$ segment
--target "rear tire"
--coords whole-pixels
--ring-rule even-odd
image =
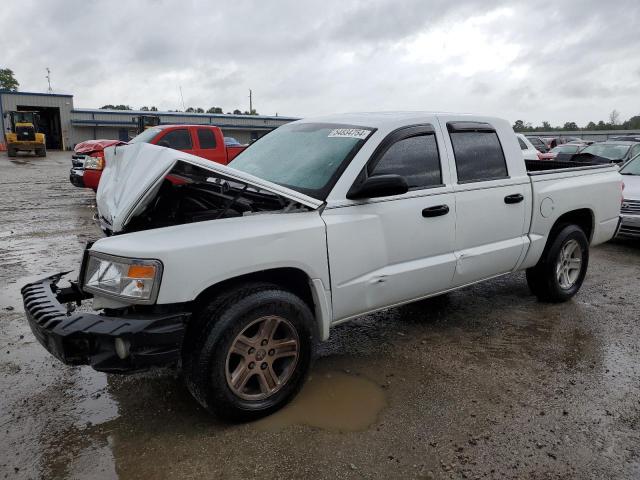
[[[249,421],[268,415],[283,407],[296,395],[304,383],[310,367],[314,338],[314,317],[306,303],[295,295],[275,285],[259,283],[229,291],[208,303],[195,314],[192,327],[185,340],[183,351],[183,369],[187,385],[191,393],[206,410],[227,421]]]
[[[589,246],[587,238],[582,229],[575,225],[567,225],[560,228],[554,238],[549,241],[537,265],[526,270],[526,276],[529,287],[532,293],[537,296],[539,300],[551,302],[563,302],[569,300],[579,291],[587,272],[589,257]]]
[[[14,148],[8,147],[8,148],[7,152],[9,157],[15,157],[17,156],[17,152]]]
[[[42,148],[44,149],[37,149],[36,151],[36,155],[40,157],[46,157],[46,148]]]

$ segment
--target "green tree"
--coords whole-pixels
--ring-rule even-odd
[[[552,128],[551,123],[547,121],[543,121],[542,124],[542,129],[545,130],[551,130]]]
[[[153,106],[151,108],[150,106],[150,111],[156,112],[158,111],[157,107]]]
[[[132,110],[132,108],[128,105],[123,105],[125,104],[116,105],[108,104],[101,107],[99,108],[102,109],[122,110]]]
[[[233,109],[233,114],[236,115],[242,115],[242,111],[238,110],[240,109],[235,109],[234,111]]]
[[[140,111],[149,111],[149,108],[146,106],[142,106],[141,108],[140,106]]]
[[[628,120],[623,123],[623,127],[626,129],[640,129],[640,115],[637,115],[632,117]]]
[[[220,107],[212,107],[208,109],[206,113],[213,114],[222,114],[223,112],[222,108]]]
[[[576,123],[574,122],[566,122],[563,127],[564,130],[577,130],[579,129]]]
[[[0,91],[10,91],[14,92],[18,90],[19,82],[14,78],[14,73],[11,69],[7,68],[2,68],[0,71]]]
[[[199,107],[197,108],[196,108],[195,112],[198,113],[205,113],[204,109],[200,107]]]
[[[596,125],[593,121],[591,121],[586,125],[586,129],[589,130],[595,130],[597,126]]]
[[[525,128],[525,124],[523,120],[516,120],[513,126],[513,130],[517,132],[523,131]]]

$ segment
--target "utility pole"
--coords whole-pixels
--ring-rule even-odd
[[[48,92],[50,95],[53,91],[51,86],[50,77],[50,68],[48,67],[46,67],[47,74],[45,78],[47,79],[48,83]]]
[[[249,89],[249,100],[250,106],[249,113],[250,115],[253,114],[252,99],[252,91],[253,90]]]
[[[181,86],[179,86],[179,89],[181,97],[182,107],[183,111],[185,111],[185,106],[184,101],[183,94]]]

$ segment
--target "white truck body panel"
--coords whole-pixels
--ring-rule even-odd
[[[324,202],[270,182],[177,151],[140,150],[137,155],[158,175],[153,181],[138,181],[148,191],[176,161],[181,160],[251,183],[306,205],[311,211],[292,213],[269,213],[180,225],[126,234],[98,240],[91,250],[127,257],[159,259],[165,265],[157,304],[190,302],[209,287],[237,276],[277,268],[296,268],[308,275],[322,338],[328,338],[329,325],[368,312],[408,302],[537,264],[552,227],[562,214],[584,208],[593,216],[592,246],[613,237],[619,216],[621,178],[615,166],[528,174],[519,143],[507,121],[491,117],[439,113],[399,112],[377,114],[346,114],[299,121],[358,125],[376,129],[341,174]],[[360,200],[348,200],[347,193],[382,141],[397,128],[416,125],[431,125],[435,131],[442,171],[442,185],[393,196]],[[458,182],[453,147],[447,129],[447,122],[486,122],[496,130],[507,163],[508,177],[470,183]],[[143,188],[134,194],[122,188],[120,203],[102,197],[99,203],[123,227]],[[423,218],[422,209],[447,204],[448,214],[434,218]],[[506,204],[505,196],[522,195],[518,203]],[[145,168],[135,165],[130,172],[141,176]],[[110,183],[102,178],[101,187]]]

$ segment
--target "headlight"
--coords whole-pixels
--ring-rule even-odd
[[[83,288],[90,292],[125,300],[131,303],[144,304],[152,304],[156,300],[162,274],[162,264],[159,260],[133,259],[114,256],[97,252],[90,252],[88,258],[83,277],[84,281]]]
[[[100,157],[89,156],[85,158],[84,167],[86,169],[99,170],[103,170],[104,166],[104,158]]]

